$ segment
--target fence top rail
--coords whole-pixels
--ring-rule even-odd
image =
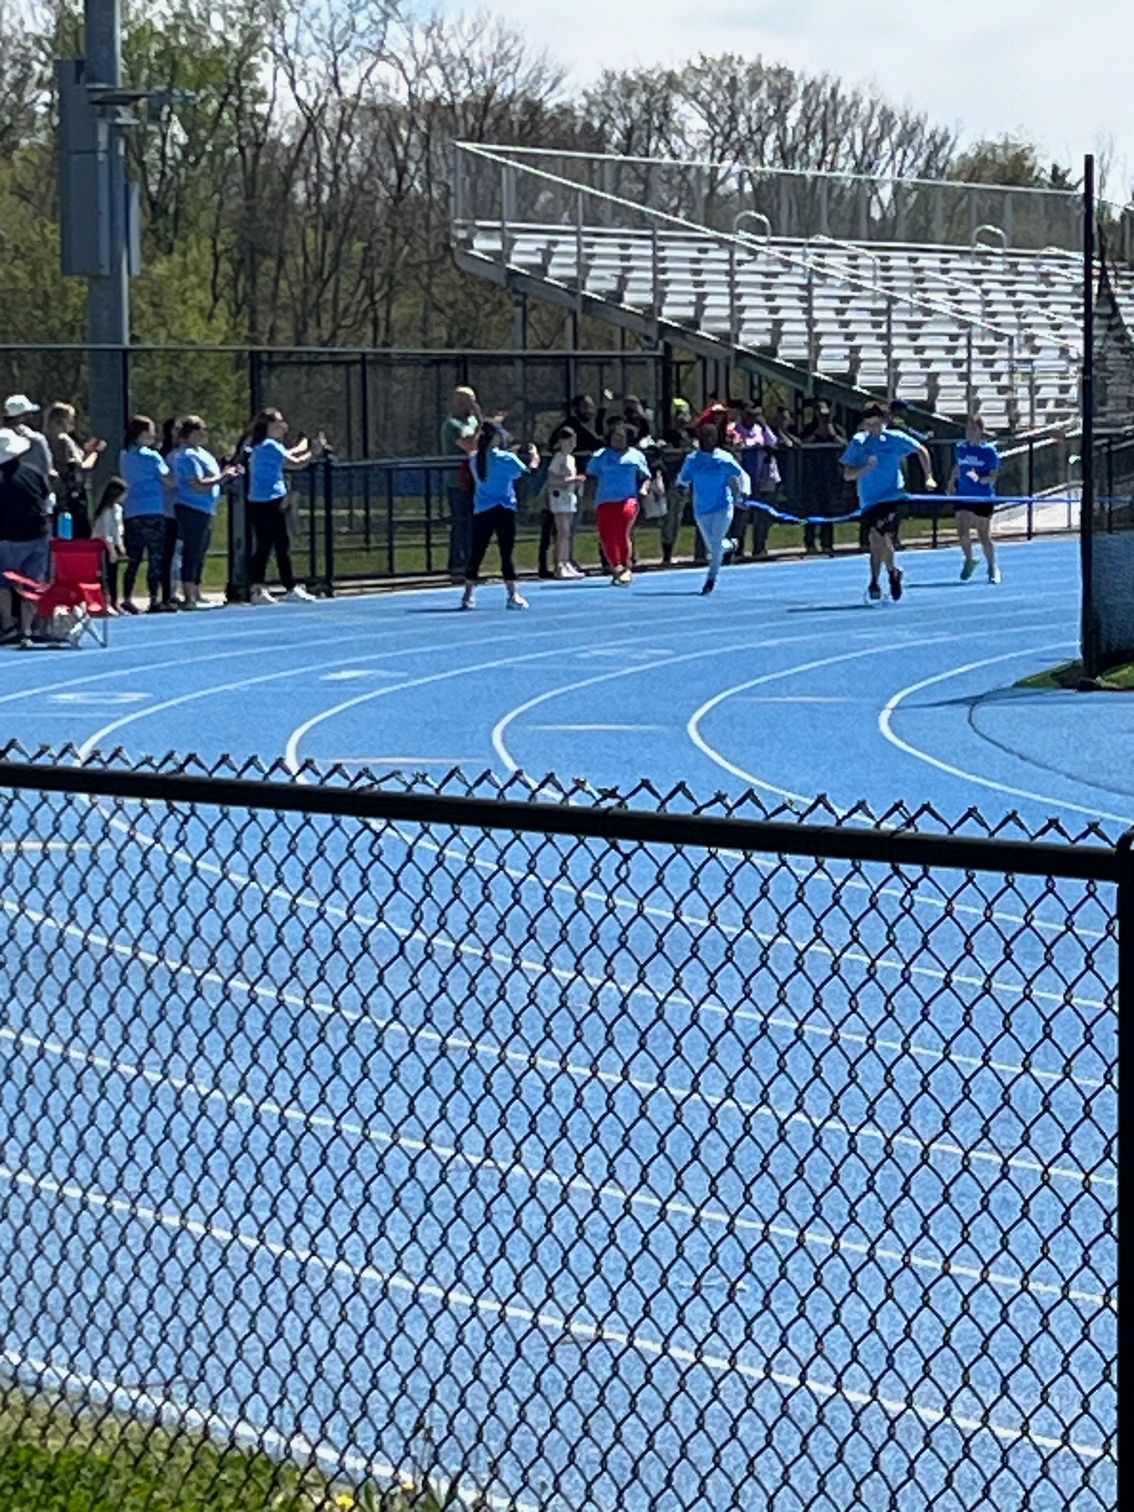
[[[475,150],[488,155],[558,158],[579,161],[609,162],[674,169],[686,168],[713,169],[731,173],[745,173],[779,179],[847,181],[869,185],[896,184],[964,192],[983,192],[1048,198],[1082,204],[1082,190],[1037,186],[1005,185],[956,179],[931,179],[894,175],[860,174],[845,170],[790,169],[736,161],[725,161],[703,158],[663,158],[538,147],[530,147],[459,140],[454,145],[461,150]],[[1108,202],[1121,209],[1134,211],[1134,202],[1121,207],[1117,202]]]
[[[121,770],[89,766],[51,766],[0,761],[0,790],[27,790],[68,795],[387,822],[424,824],[662,846],[876,863],[893,866],[1050,877],[1100,883],[1118,883],[1130,876],[1130,835],[1114,846],[924,834],[892,828],[830,825],[653,812],[608,806],[586,806],[349,788]]]

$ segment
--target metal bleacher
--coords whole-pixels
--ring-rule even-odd
[[[546,154],[458,143],[453,188],[453,245],[459,265],[474,274],[633,330],[643,336],[740,363],[809,388],[826,385],[859,396],[899,393],[920,407],[954,421],[976,407],[995,430],[1030,431],[1071,422],[1078,412],[1082,293],[1075,196],[1050,194],[1041,208],[1008,200],[1002,217],[1026,245],[1016,246],[1002,225],[975,217],[999,210],[994,191],[947,184],[935,206],[929,185],[920,186],[912,228],[908,185],[891,183],[887,216],[849,195],[843,176],[788,175],[821,192],[822,215],[764,172],[758,188],[772,181],[772,195],[712,183],[712,166],[556,155],[548,172]],[[909,237],[957,232],[958,205],[969,222],[965,240],[931,242]],[[778,210],[789,234],[779,235],[770,210]],[[899,229],[905,239],[880,239]],[[1041,235],[1060,241],[1033,245]]]

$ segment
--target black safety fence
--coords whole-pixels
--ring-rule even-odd
[[[159,761],[84,766],[73,753],[0,752],[0,948],[7,1005],[0,1034],[0,1249],[0,1485],[10,1506],[78,1506],[85,1487],[114,1487],[116,1505],[147,1505],[138,1476],[168,1504],[297,1512],[362,1507],[773,1509],[1063,1507],[1099,1512],[1120,1506],[1119,1287],[1131,1262],[1116,1227],[1125,1170],[1116,1163],[1123,1089],[1121,1015],[1134,1012],[1134,877],[1130,836],[969,813],[952,825],[931,809],[767,809],[755,793],[700,804],[683,788],[597,792],[585,783],[377,775],[357,768]]]
[[[295,479],[289,510],[298,571],[315,591],[384,579],[459,576],[464,566],[460,518],[469,513],[468,472],[457,458],[407,458],[349,462],[329,451]],[[749,556],[763,544],[769,551],[858,549],[862,543],[854,485],[845,482],[839,464],[843,443],[807,443],[780,448],[774,454],[775,480],[759,491],[746,515],[746,548]],[[1060,434],[1004,444],[999,493],[1022,501],[999,512],[995,530],[1001,539],[1031,538],[1039,532],[1074,529],[1078,520],[1078,458],[1075,438]],[[635,550],[641,565],[704,560],[689,495],[675,486],[685,452],[665,447],[651,454],[663,476],[664,494],[643,500],[635,532]],[[946,493],[953,465],[953,442],[927,439],[941,496],[906,505],[902,539],[909,545],[955,545],[954,500]],[[552,523],[546,509],[546,452],[539,467],[518,485],[518,565],[522,574],[552,569],[555,560]],[[238,600],[247,592],[250,544],[239,487],[223,505],[214,534],[212,581]],[[575,558],[586,568],[601,565],[592,498],[585,492],[575,524]],[[1111,472],[1122,470],[1131,441],[1111,437],[1099,452],[1113,457]],[[925,479],[916,458],[907,466],[911,491],[924,494]],[[754,528],[764,517],[772,521],[766,537]],[[765,515],[764,506],[800,522]]]

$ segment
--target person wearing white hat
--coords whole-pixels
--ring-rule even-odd
[[[31,418],[39,413],[40,406],[24,394],[14,394],[5,399],[3,407],[3,417],[0,424],[19,435],[30,443],[31,453],[27,463],[41,471],[49,486],[53,485],[56,475],[47,438],[30,423]]]
[[[19,627],[14,616],[12,588],[4,574],[11,572],[42,582],[48,575],[50,556],[50,507],[47,480],[31,460],[32,444],[23,436],[8,427],[0,427],[0,645],[29,636],[35,607],[21,599]]]

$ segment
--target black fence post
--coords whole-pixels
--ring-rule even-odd
[[[1027,445],[1027,466],[1026,491],[1028,498],[1026,520],[1026,539],[1033,540],[1034,532],[1035,459],[1035,451],[1034,438],[1029,437]]]
[[[1118,942],[1116,1013],[1118,1032],[1116,1142],[1128,1137],[1134,1122],[1134,937],[1134,830],[1129,830],[1119,839],[1116,850],[1119,867],[1116,911]],[[1117,1314],[1116,1403],[1116,1425],[1118,1506],[1129,1506],[1134,1495],[1134,1454],[1124,1443],[1123,1404],[1130,1390],[1126,1373],[1134,1356],[1134,1308],[1128,1305]],[[1117,1294],[1129,1300],[1134,1293],[1134,1246],[1129,1231],[1134,1211],[1134,1157],[1128,1150],[1126,1160],[1116,1154],[1118,1191],[1116,1209],[1121,1230],[1115,1237]],[[1124,1236],[1121,1227],[1123,1213],[1127,1228]]]
[[[324,517],[323,523],[324,549],[325,590],[327,597],[334,597],[335,571],[335,463],[333,450],[325,447],[322,458]]]
[[[314,466],[308,466],[305,473],[308,497],[308,568],[307,579],[309,584],[316,584],[319,579],[317,515],[317,489],[316,470]]]

